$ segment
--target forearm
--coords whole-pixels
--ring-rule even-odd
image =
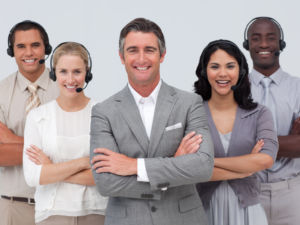
[[[0,144],[0,166],[11,166],[22,165],[23,151],[23,141],[22,143],[16,144]]]
[[[216,167],[214,167],[212,176],[210,180],[211,181],[219,181],[226,180],[239,179],[251,175],[251,173],[239,173],[232,171]]]
[[[120,176],[110,173],[102,173],[98,174],[93,171],[94,179],[99,192],[102,196],[117,197],[122,197],[138,199],[161,200],[161,190],[155,191],[151,190],[149,183],[143,182],[138,182],[136,176]]]
[[[64,182],[68,183],[84,185],[90,186],[94,186],[95,184],[91,169],[87,169],[85,170],[84,170],[72,175],[64,180]]]
[[[76,159],[61,163],[46,164],[42,166],[39,184],[42,185],[59,182],[63,181],[69,177],[77,173],[82,170],[89,169],[88,165],[85,161],[84,163],[84,158],[78,158],[80,159]]]
[[[287,136],[278,136],[279,146],[278,154],[277,157],[283,157],[296,158],[300,157],[300,135],[289,135]]]
[[[254,154],[249,154],[241,156],[230,157],[220,158],[215,158],[215,165],[213,166],[220,168],[228,170],[239,173],[253,173],[269,168],[273,165],[273,161],[272,157],[264,153],[256,153]]]

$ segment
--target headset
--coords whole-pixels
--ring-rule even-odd
[[[207,81],[207,76],[206,69],[204,63],[204,59],[206,55],[208,50],[215,45],[218,45],[227,44],[232,46],[238,50],[242,56],[243,56],[242,52],[240,50],[236,44],[231,41],[222,39],[221,39],[210,42],[204,49],[200,57],[200,61],[198,66],[196,70],[196,74],[198,74],[200,71],[200,76],[206,79]],[[232,86],[231,88],[233,91],[237,89],[246,75],[247,73],[247,72],[244,68],[246,58],[242,57],[241,60],[240,68],[239,73],[239,78],[237,84]],[[200,70],[200,65],[202,69]]]
[[[39,23],[29,20],[25,20],[21,22],[12,27],[9,33],[8,38],[8,43],[7,54],[12,57],[14,57],[13,45],[12,40],[14,35],[17,30],[19,30],[18,28],[23,25],[27,25],[27,24],[32,26],[33,27],[29,29],[37,29],[40,31],[45,47],[45,55],[50,55],[50,54],[52,50],[52,46],[50,45],[48,35],[46,31]]]
[[[56,81],[57,78],[55,72],[55,68],[53,66],[53,57],[55,53],[56,50],[61,46],[68,43],[74,43],[80,45],[86,52],[88,56],[89,62],[89,66],[88,66],[85,78],[86,86],[83,88],[77,88],[76,91],[79,92],[80,92],[87,87],[87,84],[92,80],[93,76],[91,72],[92,66],[92,60],[89,52],[85,46],[79,43],[75,42],[62,42],[54,49],[50,59],[50,71],[49,75],[51,80]]]
[[[248,31],[251,25],[256,21],[260,19],[267,19],[274,23],[278,28],[280,32],[280,34],[279,47],[281,52],[286,46],[286,42],[284,40],[284,35],[283,30],[281,26],[278,21],[277,21],[273,18],[269,17],[265,17],[261,16],[263,17],[257,17],[252,19],[247,25],[244,31],[244,36],[243,47],[247,50],[249,50],[249,40],[247,38]]]

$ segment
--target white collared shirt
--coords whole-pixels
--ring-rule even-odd
[[[161,79],[158,84],[152,92],[148,97],[144,97],[142,96],[134,90],[132,86],[128,83],[129,88],[134,98],[139,110],[145,129],[149,140],[150,140],[151,132],[153,121],[155,109],[156,104],[158,95],[161,85]],[[145,164],[145,162],[143,158],[138,158],[137,161],[137,180],[143,182],[149,182],[149,180],[146,169]]]

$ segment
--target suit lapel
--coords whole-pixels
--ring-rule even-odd
[[[169,117],[172,110],[177,99],[176,93],[175,90],[163,82],[162,83],[157,99],[155,111],[153,121],[150,139],[150,148],[151,148],[148,152],[148,157],[150,157],[154,155],[155,154],[155,150],[157,147],[165,129]]]
[[[143,124],[141,116],[133,96],[132,95],[127,85],[120,93],[116,99],[116,102],[118,102],[118,108],[120,112],[121,115],[123,116],[127,123],[130,129],[142,147],[145,152],[147,152],[149,144],[149,142],[144,125]]]

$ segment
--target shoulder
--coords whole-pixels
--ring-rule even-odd
[[[173,92],[178,98],[179,99],[185,102],[190,103],[200,102],[202,103],[203,101],[201,96],[195,93],[186,91],[184,90],[179,89],[175,87],[169,85],[165,83],[165,86],[169,89],[171,93]]]
[[[9,88],[12,84],[13,86],[16,76],[17,72],[15,72],[11,74],[0,81],[0,86],[1,90]]]
[[[240,109],[242,112],[242,118],[253,118],[254,115],[255,117],[256,118],[263,117],[265,118],[272,117],[271,111],[265,106],[260,104],[258,104],[256,108],[249,110],[245,110],[240,108]]]
[[[56,100],[53,100],[45,104],[41,105],[38,107],[33,109],[28,113],[27,120],[33,120],[37,122],[38,122],[44,119],[51,119],[51,112],[54,112],[55,106],[56,108],[55,101]]]
[[[105,101],[99,102],[93,101],[94,103],[92,108],[92,112],[100,112],[101,110],[105,111],[109,111],[113,109],[115,107],[114,102],[119,101],[123,96],[125,87],[124,89],[111,96],[104,100]]]

